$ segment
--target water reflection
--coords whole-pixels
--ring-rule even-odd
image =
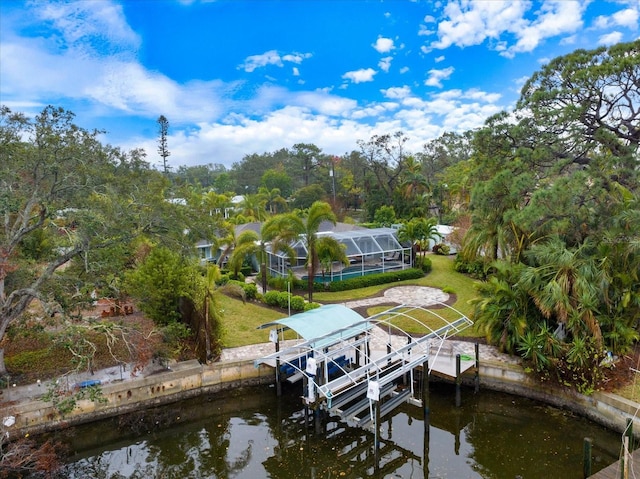
[[[444,385],[432,386],[430,405],[430,427],[425,431],[421,407],[403,405],[381,421],[378,461],[375,453],[373,432],[348,426],[333,419],[322,420],[318,431],[314,418],[307,422],[296,391],[289,391],[278,401],[272,388],[238,390],[211,398],[193,400],[75,429],[64,436],[75,453],[66,468],[65,475],[72,478],[88,477],[109,479],[132,478],[384,478],[388,477],[417,478],[499,478],[582,477],[582,440],[587,436],[594,438],[594,451],[601,461],[593,465],[594,472],[612,462],[617,454],[619,439],[618,435],[566,412],[520,398],[483,391],[475,396],[471,390],[463,392],[462,408],[453,407],[454,390]]]

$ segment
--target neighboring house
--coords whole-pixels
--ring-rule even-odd
[[[457,254],[457,246],[450,241],[450,236],[456,228],[452,226],[439,224],[435,226],[437,231],[441,238],[431,239],[429,240],[428,251],[431,251],[434,245],[441,243],[447,245],[450,249],[449,254]]]
[[[212,242],[208,240],[202,240],[197,242],[196,247],[198,254],[202,262],[217,262],[218,259],[223,249],[222,247],[215,248]],[[235,226],[235,234],[237,239],[245,230],[252,230],[260,236],[261,222],[252,222]]]

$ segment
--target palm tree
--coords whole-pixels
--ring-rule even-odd
[[[598,348],[602,348],[602,332],[598,319],[599,297],[605,282],[599,260],[590,254],[591,247],[587,242],[575,249],[568,249],[560,238],[555,237],[547,242],[534,245],[527,254],[529,261],[533,264],[522,272],[520,283],[529,293],[542,315],[566,326],[573,336],[578,337],[590,334]]]
[[[222,254],[229,254],[228,264],[229,270],[233,273],[233,277],[237,278],[241,268],[246,258],[251,255],[246,253],[247,250],[254,249],[259,240],[257,233],[251,230],[244,231],[236,238],[232,249],[225,249]],[[236,254],[234,253],[240,249],[240,254]]]
[[[267,250],[269,249],[273,252],[284,251],[293,256],[290,246],[294,239],[290,231],[289,222],[286,216],[281,214],[270,218],[262,224],[260,234],[250,230],[243,232],[239,241],[228,262],[232,265],[241,265],[246,258],[252,255],[256,255],[260,264],[261,280],[263,293],[266,293],[267,281]]]
[[[345,266],[349,264],[349,260],[346,254],[346,246],[331,236],[323,236],[318,238],[316,246],[317,254],[319,262],[322,268],[322,275],[324,279],[326,271],[331,272],[333,262],[337,261],[341,262]]]
[[[421,218],[412,218],[411,220],[402,224],[398,231],[398,240],[401,242],[407,242],[411,244],[411,260],[412,264],[415,264],[417,247],[419,244],[423,250],[431,239],[441,238],[440,234],[437,230],[437,222],[434,217],[429,219]]]
[[[286,200],[281,195],[281,190],[278,188],[274,188],[270,190],[265,187],[260,187],[258,191],[258,195],[260,195],[265,202],[266,207],[271,215],[277,214],[280,208],[281,212],[286,210],[287,206]]]
[[[256,194],[248,194],[243,196],[243,200],[240,204],[240,214],[253,221],[264,221],[268,216],[266,208],[266,201],[262,195]]]
[[[199,343],[204,335],[205,351],[205,355],[204,360],[207,362],[220,353],[220,344],[219,341],[215,348],[212,345],[212,337],[219,337],[220,333],[220,327],[222,320],[222,312],[218,304],[217,296],[219,292],[224,291],[240,298],[245,301],[246,297],[243,289],[236,285],[229,284],[218,287],[216,283],[220,280],[221,274],[218,265],[208,265],[206,275],[203,279],[201,289],[202,307],[198,308],[198,313],[194,315],[196,336]]]
[[[430,187],[427,179],[422,172],[422,164],[412,156],[410,156],[404,159],[405,169],[402,176],[402,182],[400,185],[404,198],[409,199],[418,196],[429,191]]]
[[[315,275],[316,267],[319,262],[317,252],[317,243],[318,239],[317,235],[322,221],[329,221],[335,225],[337,220],[329,204],[321,201],[315,201],[306,213],[306,218],[302,218],[295,213],[283,214],[279,224],[281,228],[277,236],[282,242],[289,240],[291,245],[297,239],[302,240],[307,252],[306,264],[308,272],[308,298],[310,302],[312,301],[313,289],[313,282]]]
[[[498,345],[501,351],[513,354],[527,331],[527,318],[533,308],[529,297],[524,289],[513,286],[519,276],[520,267],[501,261],[497,261],[492,264],[496,270],[495,275],[491,276],[488,281],[476,285],[478,296],[470,302],[474,307],[473,319],[477,328],[484,333],[489,342]]]

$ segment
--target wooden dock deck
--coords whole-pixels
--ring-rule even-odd
[[[591,475],[588,479],[622,479],[621,470],[621,465],[620,461],[618,461],[603,469],[595,474]],[[629,479],[635,478],[640,466],[640,449],[637,449],[631,453],[631,459],[628,470],[629,470]]]

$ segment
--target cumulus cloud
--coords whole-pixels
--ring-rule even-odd
[[[380,53],[387,53],[394,49],[394,41],[389,38],[379,37],[373,45],[373,48]]]
[[[412,93],[409,87],[405,85],[401,87],[394,87],[387,89],[380,90],[386,98],[395,99],[400,99],[408,97]]]
[[[637,30],[640,13],[638,7],[630,7],[619,11],[618,11],[610,15],[600,15],[593,20],[593,26],[598,29],[604,29],[618,26]]]
[[[341,77],[354,83],[358,83],[369,82],[373,81],[374,77],[377,72],[371,68],[361,69],[353,71],[347,72]]]
[[[439,22],[437,31],[438,39],[430,43],[425,50],[445,49],[453,45],[463,47],[478,45],[491,39],[490,47],[500,52],[502,56],[513,57],[516,53],[532,51],[547,38],[571,34],[582,27],[582,15],[586,6],[584,2],[564,0],[556,0],[545,2],[537,10],[530,12],[531,2],[516,2],[508,0],[485,2],[451,1],[444,9],[446,20]],[[508,42],[514,37],[516,42]]]
[[[249,73],[255,71],[256,69],[265,67],[269,65],[274,65],[280,67],[284,66],[283,62],[290,62],[296,64],[300,64],[303,60],[311,57],[311,54],[307,53],[303,54],[298,53],[286,54],[281,56],[279,52],[275,50],[271,50],[261,54],[249,56],[245,60],[239,67],[241,69]]]
[[[389,71],[393,57],[390,56],[382,58],[378,63],[378,66],[381,70],[385,72],[389,72]]]
[[[162,72],[145,67],[137,57],[140,40],[127,24],[119,5],[103,0],[99,2],[84,2],[53,4],[33,3],[40,11],[36,20],[55,30],[51,37],[21,37],[3,32],[0,51],[3,102],[35,109],[59,99],[66,105],[71,98],[78,104],[89,105],[104,118],[122,118],[129,125],[141,118],[147,118],[150,130],[155,130],[154,119],[163,114],[171,121],[172,127],[169,137],[174,164],[196,165],[214,161],[229,166],[249,153],[272,151],[298,143],[314,143],[326,152],[338,154],[354,149],[357,140],[402,129],[411,139],[408,147],[417,151],[422,144],[445,131],[459,131],[480,126],[487,116],[502,110],[500,94],[475,89],[428,92],[407,75],[379,90],[382,95],[375,95],[377,88],[369,88],[373,97],[359,100],[332,93],[332,87],[302,90],[240,81],[203,80],[179,81]],[[271,50],[245,58],[240,68],[248,72],[269,66],[287,67],[298,81],[299,66],[312,54]],[[152,157],[157,148],[155,138],[133,137],[131,131],[125,131],[121,138],[109,137],[124,148],[145,147]],[[425,84],[440,88],[453,72],[453,67],[429,70]],[[367,68],[344,73],[345,83],[373,82],[377,71]],[[401,48],[390,39],[380,37],[374,47],[380,53],[396,51]],[[378,71],[388,71],[392,57],[390,52],[380,59]],[[402,73],[410,70],[406,66],[398,70]]]
[[[442,80],[447,80],[456,69],[453,67],[449,67],[440,70],[434,69],[429,70],[428,74],[428,78],[425,80],[424,84],[428,86],[432,86],[442,88]]]
[[[598,45],[612,45],[620,42],[623,37],[622,32],[614,31],[607,34],[600,36],[598,40]]]

